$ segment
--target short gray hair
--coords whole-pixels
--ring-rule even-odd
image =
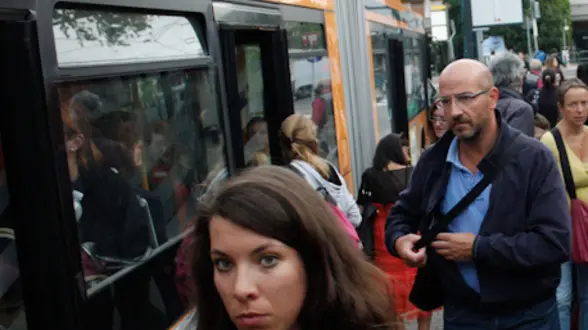
[[[541,70],[542,68],[542,62],[538,59],[532,59],[530,63],[530,70],[537,71]]]
[[[496,56],[491,62],[489,66],[489,69],[493,76],[496,87],[501,87],[514,89],[521,92],[525,72],[524,63],[517,54],[506,52]]]

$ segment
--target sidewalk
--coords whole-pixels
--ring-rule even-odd
[[[442,330],[443,328],[443,313],[444,312],[440,311],[434,313],[433,316],[430,330]],[[418,328],[417,321],[413,321],[415,322],[411,322],[406,325],[406,330],[417,330]]]

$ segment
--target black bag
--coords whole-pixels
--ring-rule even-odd
[[[523,140],[520,133],[512,141],[494,169],[484,174],[483,179],[454,206],[450,211],[438,218],[436,222],[431,221],[428,229],[422,233],[422,237],[415,245],[415,251],[425,247],[427,248],[427,256],[435,255],[435,251],[430,246],[437,235],[447,229],[450,223],[461,213],[492,183],[499,173],[514,157],[521,148]],[[421,310],[426,311],[431,311],[443,305],[444,301],[444,290],[440,272],[429,257],[427,263],[424,267],[418,269],[414,284],[409,296],[411,303]],[[426,216],[432,219],[434,212]],[[434,209],[437,211],[439,206]],[[441,184],[439,180],[437,184]]]

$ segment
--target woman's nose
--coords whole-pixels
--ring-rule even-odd
[[[234,295],[236,299],[242,302],[253,300],[257,298],[259,294],[258,287],[257,275],[250,269],[244,269],[238,270],[236,276],[234,284]]]

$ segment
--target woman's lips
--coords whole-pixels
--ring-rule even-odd
[[[244,313],[237,316],[237,323],[242,326],[247,327],[254,327],[262,325],[268,321],[269,317],[270,316],[266,314],[252,313]]]

